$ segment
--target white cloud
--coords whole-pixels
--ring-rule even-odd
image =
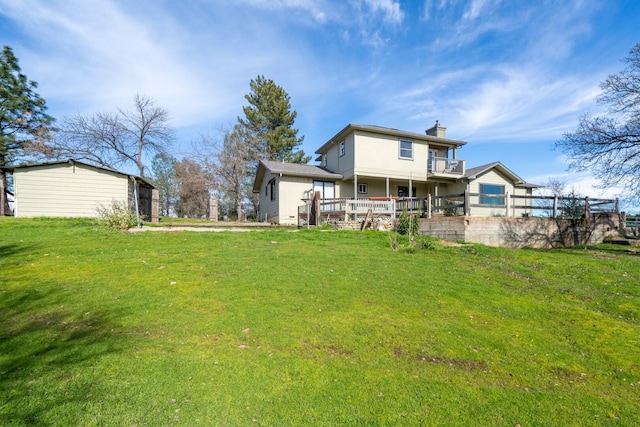
[[[500,3],[500,0],[472,0],[467,9],[464,13],[462,17],[463,20],[475,20],[484,12]]]
[[[401,24],[404,18],[404,13],[402,10],[399,2],[392,0],[364,0],[365,2],[374,13],[382,13],[384,17],[383,19],[385,23],[392,24]]]
[[[322,24],[327,22],[333,15],[325,4],[325,2],[320,0],[240,0],[239,2],[243,2],[249,5],[269,10],[288,10],[301,11],[310,15],[313,19],[315,21]]]

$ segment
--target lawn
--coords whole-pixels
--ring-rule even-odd
[[[268,230],[239,233],[114,233],[87,220],[0,218],[0,425],[106,425],[129,426],[200,425],[357,425],[570,426],[640,426],[640,253],[613,246],[559,250],[509,250],[476,245],[446,246],[428,239],[420,250],[392,250],[388,234],[380,232],[341,232],[322,230]]]

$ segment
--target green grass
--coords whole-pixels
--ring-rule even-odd
[[[454,247],[426,244],[427,249],[393,251],[386,233],[268,230],[240,233],[115,233],[83,220],[0,218],[0,425],[363,425],[565,426],[640,425],[640,254],[613,245],[569,250],[510,250],[473,245]]]

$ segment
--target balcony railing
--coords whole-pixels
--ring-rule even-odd
[[[465,172],[465,161],[463,160],[449,158],[437,157],[430,157],[428,164],[428,173],[435,174],[442,174],[463,175]]]

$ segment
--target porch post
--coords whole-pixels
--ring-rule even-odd
[[[428,193],[427,196],[426,200],[426,204],[425,208],[427,212],[427,218],[431,219],[432,217],[432,211],[431,207],[432,201],[432,197],[430,193]]]
[[[468,188],[466,188],[464,192],[464,209],[463,207],[464,212],[464,216],[470,216],[470,193]]]
[[[511,217],[511,213],[510,210],[511,204],[510,193],[507,191],[505,195],[506,201],[506,217]]]
[[[357,200],[358,196],[357,197],[358,183],[358,178],[357,174],[354,174],[354,200]]]
[[[386,180],[386,197],[388,198],[390,197],[389,188],[389,178],[387,175]]]
[[[409,198],[412,198],[413,197],[412,190],[412,180],[410,177],[409,182]]]
[[[553,212],[552,217],[555,218],[556,218],[557,214],[558,202],[558,196],[556,195],[554,195],[553,208]]]

